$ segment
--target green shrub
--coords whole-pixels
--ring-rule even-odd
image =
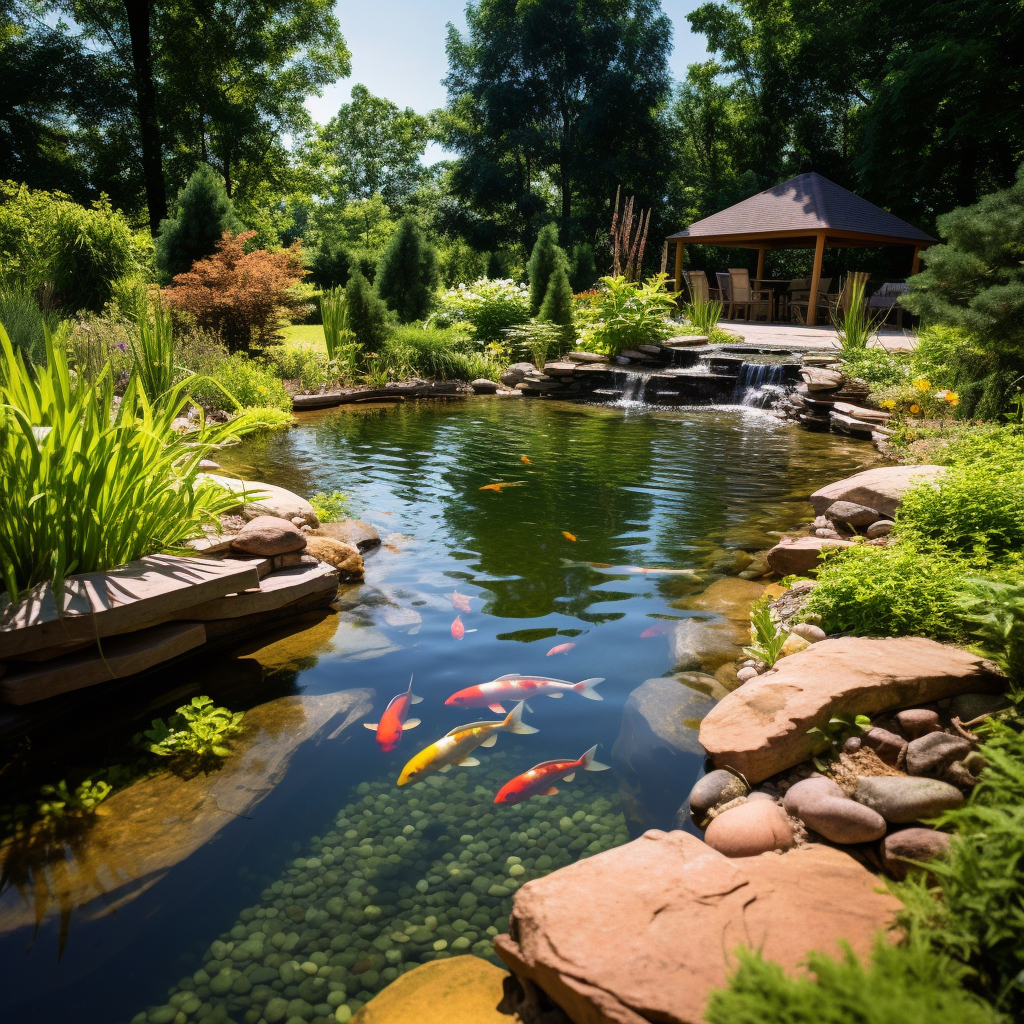
[[[295,381],[302,392],[311,392],[322,386],[333,385],[339,383],[339,370],[332,366],[324,352],[299,344],[286,343],[270,350],[267,357],[267,366],[282,380]]]
[[[558,265],[552,272],[545,297],[537,316],[538,321],[549,323],[560,328],[559,351],[564,351],[571,347],[575,334],[573,319],[573,296],[568,277],[564,266]]]
[[[0,289],[0,324],[3,324],[15,350],[21,353],[28,362],[37,363],[43,358],[45,348],[44,335],[44,318],[34,297],[26,287],[15,285],[11,287]]]
[[[338,521],[352,516],[349,496],[339,491],[329,492],[319,492],[311,496],[309,500],[319,521],[323,523]]]
[[[413,217],[407,215],[401,221],[381,259],[375,280],[377,293],[397,315],[400,321],[406,323],[426,319],[438,280],[437,255],[435,249],[426,239],[419,225]]]
[[[479,343],[499,343],[503,341],[505,330],[530,320],[529,290],[510,279],[484,279],[475,280],[470,286],[461,285],[444,293],[439,299],[427,322],[428,326],[440,328],[457,327],[470,333]]]
[[[993,424],[966,429],[963,433],[949,439],[945,445],[930,453],[929,458],[935,464],[948,465],[979,466],[984,464],[990,473],[999,474],[1009,471],[1015,473],[1024,463],[1024,428],[1017,425],[997,426]]]
[[[132,366],[131,348],[134,335],[134,326],[132,322],[112,312],[101,315],[88,314],[59,327],[54,339],[62,338],[70,368],[87,380],[96,380],[108,363],[115,382],[119,387],[126,383]]]
[[[977,647],[982,654],[996,663],[1009,679],[1017,702],[1024,700],[1024,582],[1005,583],[983,579],[970,580],[959,598],[963,616],[977,642]]]
[[[889,351],[879,348],[867,348],[844,356],[842,362],[842,371],[846,376],[862,380],[870,386],[873,392],[883,388],[893,387],[909,383],[912,377],[911,360],[906,353]],[[934,379],[942,380],[942,376],[935,374]]]
[[[535,317],[539,311],[547,291],[550,279],[556,268],[566,266],[565,252],[558,246],[558,227],[553,223],[541,228],[531,254],[528,267],[530,311]]]
[[[469,381],[483,377],[496,380],[502,367],[479,352],[473,341],[455,330],[443,330],[411,326],[398,329],[389,337],[380,353],[380,362],[392,378],[419,377],[437,380],[458,380]]]
[[[226,354],[222,351],[212,350],[205,357],[193,358],[190,369],[201,377],[189,386],[189,394],[206,409],[224,409],[229,411],[272,407],[289,413],[292,408],[291,398],[280,379],[269,366],[242,353]]]
[[[373,287],[362,273],[355,271],[350,276],[345,289],[345,300],[348,311],[349,328],[353,333],[357,344],[366,352],[377,352],[383,345],[390,331],[390,315],[387,306],[376,293]]]
[[[597,269],[593,247],[585,242],[574,246],[571,255],[569,276],[573,291],[577,293],[592,288],[598,280],[599,276]]]
[[[641,284],[628,281],[623,276],[601,278],[602,287],[584,303],[577,304],[577,329],[584,347],[614,355],[625,349],[635,349],[640,345],[657,343],[679,333],[679,327],[669,316],[674,309],[675,299],[665,288],[666,276],[661,273]]]

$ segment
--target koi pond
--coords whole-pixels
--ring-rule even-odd
[[[609,764],[629,693],[649,679],[671,677],[678,662],[678,627],[693,615],[686,601],[723,576],[738,574],[782,531],[805,521],[810,490],[871,464],[871,448],[796,429],[756,410],[736,407],[641,410],[477,397],[462,401],[354,408],[303,415],[295,428],[254,439],[223,454],[224,471],[303,493],[343,491],[356,515],[378,528],[384,545],[366,560],[366,584],[342,587],[336,611],[314,613],[214,657],[184,662],[135,683],[88,690],[54,713],[43,710],[5,746],[3,818],[8,836],[22,803],[61,779],[112,778],[133,760],[132,737],[197,694],[245,714],[245,731],[220,769],[187,777],[152,773],[114,791],[84,829],[47,843],[6,843],[0,911],[0,1018],[20,1024],[342,1023],[399,974],[429,959],[467,953],[493,958],[490,939],[507,927],[513,892],[527,880],[630,839],[616,771],[579,771],[552,794],[514,803],[494,803],[500,788],[541,761],[578,759],[596,743],[596,760]],[[501,718],[492,710],[445,705],[450,694],[510,672],[589,681],[600,701],[575,691],[529,698],[522,720],[538,732],[498,731],[494,747],[478,747],[470,764],[396,784],[405,762],[457,725]],[[385,754],[368,728],[413,676],[417,725]],[[696,742],[684,793],[703,768]]]

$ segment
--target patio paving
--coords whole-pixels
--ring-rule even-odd
[[[721,320],[719,326],[727,331],[743,336],[746,343],[762,347],[800,348],[828,350],[839,348],[836,329],[830,327],[801,325],[788,323],[747,322],[732,320]],[[915,347],[916,339],[911,331],[886,328],[875,333],[868,347],[882,347],[890,351],[910,351]]]

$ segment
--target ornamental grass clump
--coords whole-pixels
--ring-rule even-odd
[[[83,382],[69,370],[66,356],[47,331],[46,365],[29,369],[0,326],[0,581],[14,601],[36,585],[48,581],[59,593],[68,574],[109,569],[159,550],[176,549],[237,504],[237,498],[220,486],[197,479],[199,461],[252,426],[245,415],[228,424],[209,427],[201,418],[197,429],[183,436],[172,425],[189,403],[189,377],[173,386],[158,406],[149,401],[137,375],[133,375],[119,404],[115,403],[114,381],[108,364],[93,382]]]

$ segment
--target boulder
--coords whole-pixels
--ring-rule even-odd
[[[949,849],[950,839],[949,834],[926,828],[912,827],[890,833],[885,837],[880,850],[882,862],[887,871],[899,880],[903,880],[907,876],[908,866],[907,861],[918,862],[927,861],[943,855]]]
[[[495,394],[498,389],[498,384],[491,380],[484,378],[479,378],[472,381],[470,385],[475,394]]]
[[[769,550],[767,557],[771,570],[780,575],[808,575],[816,570],[822,552],[851,546],[853,542],[829,538],[806,536],[785,544],[781,543]]]
[[[331,538],[354,546],[362,554],[377,547],[381,544],[381,538],[377,530],[366,522],[356,519],[346,519],[323,524],[319,528],[319,535]]]
[[[287,520],[273,516],[259,516],[246,523],[238,533],[231,539],[231,548],[235,551],[258,556],[272,556],[300,551],[308,545],[306,537],[297,526]]]
[[[339,570],[339,580],[346,582],[362,581],[364,577],[364,566],[362,557],[355,546],[324,536],[310,536],[305,544],[307,553]]]
[[[831,842],[845,844],[869,842],[880,838],[886,833],[886,823],[882,816],[868,807],[851,800],[836,782],[824,777],[812,777],[800,781],[790,787],[786,794],[784,804],[787,813],[802,820],[806,825]]]
[[[524,381],[527,374],[535,370],[534,364],[523,362],[510,365],[500,376],[501,383],[509,387],[515,387]]]
[[[263,516],[273,516],[289,521],[300,519],[308,526],[315,528],[320,525],[311,504],[307,500],[284,488],[256,481],[245,481],[213,474],[201,474],[201,477],[220,484],[228,490],[242,495],[241,515],[248,520]],[[254,495],[251,500],[247,500],[249,495]]]
[[[810,500],[816,514],[821,515],[836,502],[840,501],[853,503],[877,510],[880,519],[892,519],[905,493],[913,487],[925,482],[934,482],[946,473],[945,467],[924,465],[920,466],[898,466],[884,467],[868,470],[825,486],[812,494]]]
[[[615,770],[627,825],[632,835],[638,835],[653,827],[668,828],[672,826],[677,810],[687,795],[692,780],[700,770],[703,754],[697,738],[700,721],[715,704],[714,699],[671,678],[650,679],[631,692],[624,706],[620,730],[611,752],[611,764]]]
[[[896,523],[889,519],[881,519],[870,525],[865,531],[866,535],[869,539],[876,539],[887,536],[892,533]]]
[[[845,637],[825,640],[778,662],[776,666],[727,695],[707,713],[700,727],[700,742],[717,767],[727,767],[739,772],[752,784],[809,758],[813,745],[807,730],[824,727],[836,712],[872,715],[910,705],[926,703],[966,692],[1003,690],[1005,682],[990,663],[964,650],[919,637],[889,638]]]
[[[730,860],[688,833],[651,831],[636,841],[575,863],[522,886],[515,895],[510,934],[496,936],[494,949],[515,974],[537,984],[572,1020],[589,1024],[702,1024],[708,993],[724,986],[735,967],[734,949],[742,944],[753,947],[796,977],[808,952],[818,950],[837,957],[844,939],[860,957],[868,956],[878,930],[888,928],[902,905],[890,894],[878,891],[878,878],[845,853],[819,845],[775,855]]]
[[[675,671],[683,672],[701,669],[712,671],[725,663],[735,661],[743,656],[742,645],[748,643],[750,638],[749,628],[723,618],[694,618],[682,619],[676,624],[673,643],[675,663]]]
[[[726,803],[736,798],[747,794],[747,786],[737,775],[722,769],[716,769],[701,777],[691,790],[688,800],[689,813],[699,821],[705,818],[708,810]]]
[[[833,370],[822,367],[804,366],[799,371],[800,375],[810,391],[828,391],[837,390],[842,387],[845,381],[844,375],[837,370]]]
[[[785,815],[777,804],[769,798],[747,801],[729,809],[712,819],[705,833],[705,841],[712,849],[731,858],[745,858],[777,850],[790,850],[795,844],[793,834]]]
[[[963,759],[972,749],[971,743],[967,739],[942,732],[932,732],[910,741],[906,753],[906,770],[909,775],[918,776],[938,776],[952,763]]]
[[[811,644],[820,642],[827,639],[827,634],[820,626],[810,623],[805,622],[794,625],[790,628],[791,633],[796,635],[802,638]]]
[[[908,823],[936,817],[944,811],[954,809],[964,804],[964,797],[960,790],[946,782],[926,778],[902,776],[858,777],[853,799],[875,810],[887,821],[893,823]]]
[[[963,722],[969,722],[984,714],[990,714],[1009,707],[1011,702],[1005,695],[989,693],[968,693],[956,696],[951,700],[948,710],[950,715],[957,717]]]
[[[904,735],[910,739],[915,739],[926,734],[941,731],[941,723],[938,713],[933,710],[922,708],[915,708],[901,711],[895,717]]]
[[[851,527],[866,527],[885,518],[876,510],[863,505],[847,501],[835,501],[827,509],[824,514],[827,519],[833,523],[847,524]]]
[[[874,727],[866,732],[862,738],[864,744],[874,751],[884,763],[894,767],[900,764],[907,747],[907,742],[900,736],[887,730],[878,727]]]
[[[483,959],[472,955],[464,955],[424,963],[401,975],[356,1013],[351,1024],[516,1024],[519,1018],[502,1013],[497,1008],[503,997],[503,982],[508,976],[507,972]]]

